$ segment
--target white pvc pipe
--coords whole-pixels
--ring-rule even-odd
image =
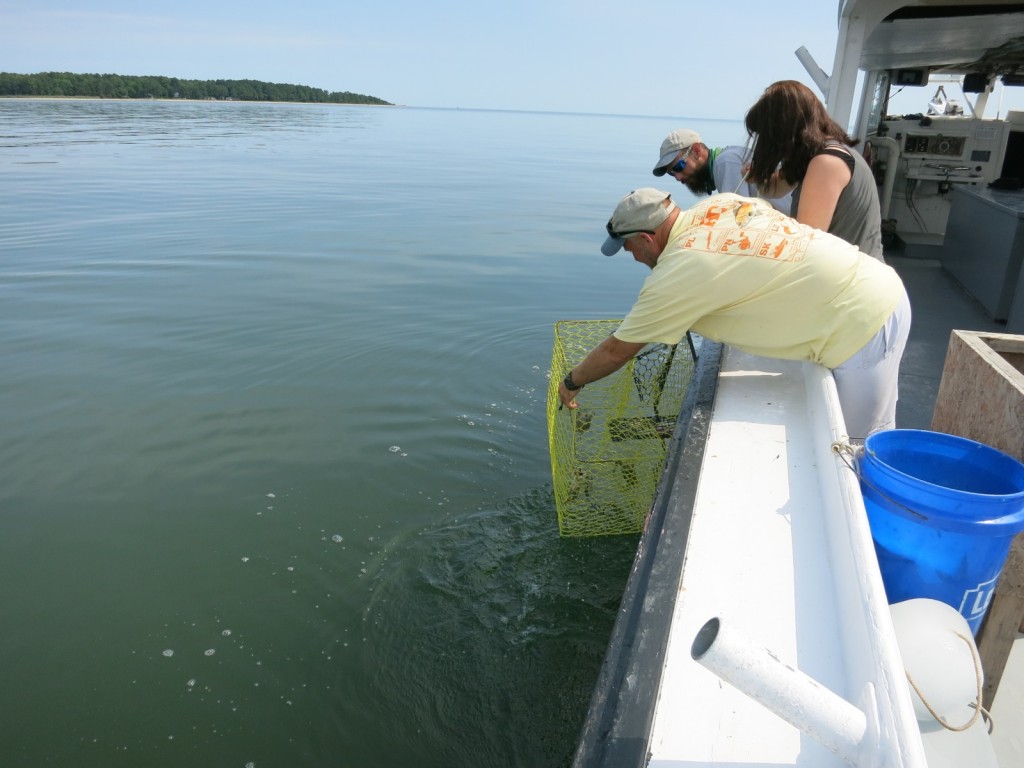
[[[862,711],[802,672],[786,664],[768,650],[754,644],[716,618],[712,618],[698,631],[691,648],[691,657],[716,675],[805,733],[854,766],[875,764],[877,756],[877,745],[866,743],[867,719]]]

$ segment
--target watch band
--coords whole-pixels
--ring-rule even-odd
[[[583,387],[583,385],[576,385],[572,378],[572,374],[571,369],[566,375],[563,381],[566,388],[570,391],[577,391]]]

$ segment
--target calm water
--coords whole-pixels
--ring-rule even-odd
[[[311,105],[0,100],[0,766],[563,766],[570,760],[638,539],[559,540],[551,489],[543,409],[555,320],[623,315],[645,275],[632,260],[599,255],[604,223],[619,197],[637,186],[660,185],[685,204],[689,194],[649,175],[663,135],[682,125],[700,130],[708,143],[742,142],[741,124],[672,119]]]

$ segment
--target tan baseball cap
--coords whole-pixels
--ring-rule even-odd
[[[619,202],[606,226],[608,235],[600,250],[607,256],[612,256],[622,248],[625,239],[624,235],[653,231],[666,220],[676,205],[672,203],[670,194],[653,188],[641,188],[628,194]],[[668,199],[669,205],[663,205]]]
[[[666,173],[668,165],[678,153],[687,149],[694,144],[702,142],[700,136],[697,132],[686,129],[671,131],[661,144],[659,160],[653,171],[654,176],[662,176]]]

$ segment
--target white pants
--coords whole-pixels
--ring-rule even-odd
[[[876,335],[849,359],[833,370],[848,436],[853,440],[863,440],[874,432],[894,428],[898,389],[899,366],[906,345],[911,323],[911,309],[905,290],[896,308]]]

